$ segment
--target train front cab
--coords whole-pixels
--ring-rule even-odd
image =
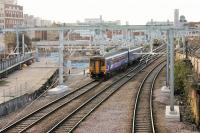
[[[95,57],[97,58],[91,58],[90,61],[90,69],[89,67],[90,71],[90,74],[91,78],[96,79],[96,80],[104,78],[106,71],[105,59],[98,57],[100,58]]]

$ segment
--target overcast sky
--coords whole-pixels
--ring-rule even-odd
[[[76,22],[76,20],[82,21],[86,18],[91,18],[98,17],[102,15],[104,20],[121,20],[123,24],[127,21],[131,24],[144,24],[151,19],[159,21],[165,21],[168,19],[173,21],[173,13],[175,8],[178,8],[180,11],[180,15],[185,15],[188,21],[200,21],[200,0],[18,0],[18,4],[24,6],[24,13],[32,14],[32,15],[44,18],[45,19],[54,20],[64,22]]]

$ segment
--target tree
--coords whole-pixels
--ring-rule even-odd
[[[4,40],[4,42],[8,49],[13,49],[14,50],[15,45],[16,47],[16,34],[11,32],[7,32],[5,35]]]
[[[14,51],[15,46],[16,48],[17,42],[16,33],[8,32],[5,34],[4,41],[5,45],[9,48],[7,49],[13,49]],[[30,38],[25,33],[24,36],[25,43],[30,50],[32,47],[32,42]],[[20,48],[19,50],[21,53],[22,49],[22,33],[20,33],[19,36],[19,46]]]
[[[188,92],[188,88],[189,84],[188,79],[189,81],[188,77],[189,78],[188,76],[192,74],[192,66],[190,64],[189,60],[178,60],[175,64],[174,68],[175,70],[174,69],[175,81],[175,93],[178,94],[186,94],[187,96]]]
[[[28,35],[24,34],[24,42],[30,50],[31,48],[32,50],[32,41],[29,37]],[[19,40],[20,48],[22,48],[22,34],[19,35]]]
[[[192,65],[190,60],[184,59],[185,60],[180,60],[176,62],[175,67],[175,94],[179,95],[179,101],[181,101],[181,105],[183,109],[183,118],[182,116],[183,121],[188,121],[186,122],[194,123],[195,121],[194,116],[192,112],[192,107],[190,93],[189,93],[193,82],[189,81],[189,76],[191,76],[193,74],[192,69]]]

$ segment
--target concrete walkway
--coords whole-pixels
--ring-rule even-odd
[[[57,64],[53,63],[53,62],[48,60],[44,58],[42,58],[41,57],[40,62],[36,62],[29,66],[25,67],[21,70],[17,71],[12,74],[9,75],[8,78],[4,79],[5,80],[0,81],[0,103],[2,103],[12,99],[18,97],[27,93],[29,93],[29,94],[37,90],[53,75],[57,68],[56,67]]]

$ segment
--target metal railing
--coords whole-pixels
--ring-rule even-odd
[[[34,53],[32,52],[28,53],[24,54],[26,55],[18,55],[18,56],[7,59],[0,61],[0,74],[18,65],[31,59],[34,58]]]

